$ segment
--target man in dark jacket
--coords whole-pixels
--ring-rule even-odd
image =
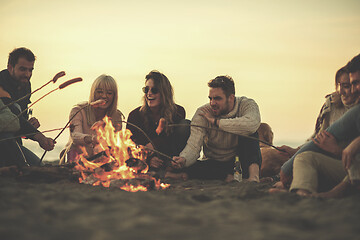
[[[0,139],[9,138],[9,136],[19,136],[24,135],[33,140],[38,142],[43,149],[49,151],[54,148],[54,140],[46,137],[36,129],[41,125],[35,117],[28,120],[28,112],[27,107],[30,102],[31,92],[31,87],[30,80],[34,67],[35,57],[31,50],[24,48],[15,48],[9,55],[7,69],[0,72],[0,97],[4,104],[7,105],[12,102],[19,100],[18,102],[9,106],[10,110],[16,115],[18,115],[24,111],[24,113],[19,116],[20,126],[20,131],[15,133],[1,133]],[[0,141],[0,149],[1,153],[0,160],[0,166],[3,165],[19,164],[19,159],[13,159],[16,156],[23,156],[23,161],[20,162],[24,164],[35,165],[39,164],[40,160],[36,155],[22,145],[21,139],[19,137],[16,141],[14,140]],[[16,163],[11,161],[8,159],[12,159],[16,160]]]

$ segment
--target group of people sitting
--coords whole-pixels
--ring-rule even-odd
[[[89,156],[95,154],[94,149],[97,144],[96,134],[92,126],[102,121],[105,116],[109,117],[116,131],[122,130],[123,122],[132,133],[132,140],[137,144],[156,151],[148,157],[147,162],[152,172],[161,173],[163,177],[182,178],[219,179],[233,182],[235,158],[239,163],[243,180],[259,182],[261,177],[280,175],[280,182],[275,184],[275,191],[292,191],[302,195],[309,195],[330,190],[336,186],[334,191],[343,190],[356,182],[356,176],[359,168],[356,164],[360,149],[360,107],[358,103],[360,94],[360,54],[336,73],[335,81],[336,91],[327,96],[316,123],[315,133],[305,144],[296,149],[286,146],[272,148],[273,135],[270,125],[261,122],[259,108],[255,100],[245,97],[236,97],[233,78],[226,76],[218,76],[208,82],[210,102],[198,108],[191,121],[187,120],[184,108],[174,102],[173,89],[169,80],[163,73],[154,70],[146,75],[143,90],[143,105],[131,111],[126,121],[124,116],[118,108],[118,89],[115,79],[108,75],[100,75],[92,84],[89,101],[77,104],[70,112],[71,128],[69,141],[61,155],[68,162],[76,161],[84,148]],[[38,131],[39,123],[37,119],[28,117],[26,109],[30,101],[31,91],[30,80],[35,60],[33,53],[27,48],[18,48],[10,53],[8,67],[0,73],[0,152],[0,166],[19,165],[39,165],[40,159],[22,145],[20,136],[25,136],[38,142],[44,150],[53,150],[55,142]],[[104,104],[95,106],[90,104],[100,99]],[[157,131],[161,122],[165,123],[161,132]],[[172,157],[171,161],[163,155]],[[202,150],[203,156],[199,158]]]

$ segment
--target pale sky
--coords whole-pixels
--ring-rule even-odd
[[[66,124],[71,107],[76,103],[88,100],[90,87],[94,79],[101,74],[107,74],[116,78],[119,88],[119,109],[127,116],[130,111],[140,105],[145,74],[154,69],[164,72],[174,87],[176,102],[186,108],[187,118],[191,119],[197,108],[208,102],[208,92],[207,81],[219,75],[231,75],[236,83],[236,95],[252,98],[259,104],[262,120],[272,126],[276,145],[288,144],[294,147],[306,140],[313,132],[316,118],[327,94],[334,91],[334,73],[354,56],[360,53],[360,0],[322,1],[303,0],[299,1],[281,0],[274,1],[216,0],[153,1],[93,0],[68,0],[56,1],[34,0],[1,0],[0,17],[0,62],[5,70],[9,52],[15,48],[24,46],[31,49],[37,57],[31,82],[34,89],[46,83],[59,71],[64,71],[68,74],[58,82],[81,76],[84,81],[52,94],[33,106],[34,116],[40,120],[42,130],[62,127]],[[59,85],[55,84],[44,89],[32,97],[32,102]],[[59,138],[58,142],[64,145],[69,137],[67,132]],[[53,138],[57,133],[47,134]]]

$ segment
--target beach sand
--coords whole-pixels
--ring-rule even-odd
[[[50,177],[45,175],[40,177],[18,176],[0,176],[0,239],[6,240],[15,239],[59,239],[63,240],[76,239],[96,240],[109,239],[252,239],[360,239],[360,195],[354,195],[339,199],[327,199],[305,198],[289,193],[268,194],[267,190],[271,187],[271,183],[232,182],[191,180],[187,181],[169,180],[171,187],[165,190],[132,193],[115,188],[96,187],[79,183],[68,177]]]

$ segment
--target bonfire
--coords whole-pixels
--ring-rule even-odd
[[[123,190],[134,192],[141,191],[146,191],[152,189],[160,190],[169,187],[169,184],[161,183],[160,179],[156,179],[148,174],[148,166],[146,163],[146,159],[149,155],[145,149],[135,144],[131,139],[132,133],[127,129],[116,132],[109,118],[106,116],[99,124],[95,124],[92,129],[95,131],[98,143],[94,148],[94,155],[89,157],[84,147],[82,149],[83,153],[79,155],[75,165],[75,169],[80,172],[79,182],[96,186],[99,185],[106,187],[118,187]]]

